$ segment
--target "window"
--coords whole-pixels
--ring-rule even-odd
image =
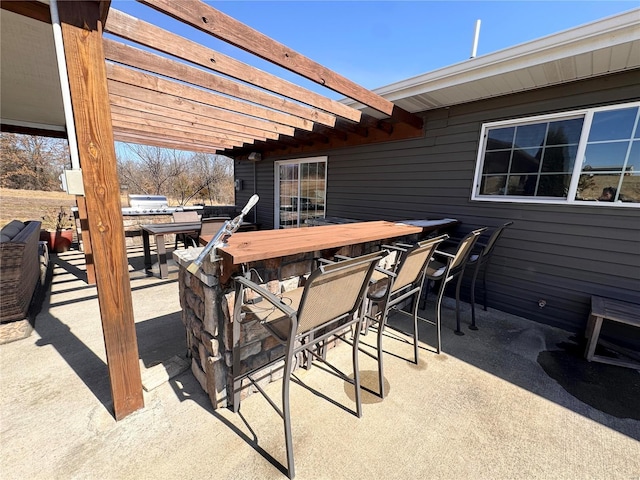
[[[304,226],[307,219],[325,217],[326,173],[327,157],[316,157],[307,159],[284,161],[275,163],[275,228],[291,228]]]
[[[640,202],[640,102],[568,113],[524,119],[516,121],[496,122],[483,125],[472,200],[545,203],[610,204],[637,207]]]

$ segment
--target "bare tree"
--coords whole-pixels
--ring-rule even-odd
[[[126,185],[131,192],[166,195],[183,206],[194,199],[202,201],[208,199],[208,204],[233,203],[234,198],[233,183],[233,162],[229,157],[199,153],[187,153],[182,151],[136,145],[125,144],[125,148],[118,148],[118,168],[121,184]]]
[[[60,183],[59,176],[65,167],[70,164],[69,150],[67,141],[63,139],[56,139],[37,136],[13,134],[3,132],[0,137],[0,186],[7,188],[35,190],[53,190],[60,189]]]

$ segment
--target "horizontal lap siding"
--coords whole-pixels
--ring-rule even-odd
[[[455,217],[463,221],[462,230],[482,226],[496,226],[510,220],[516,222],[505,233],[497,247],[487,279],[491,307],[577,332],[584,328],[589,308],[589,297],[594,294],[640,303],[640,210],[630,208],[600,208],[578,205],[532,205],[470,201],[481,127],[482,123],[627,101],[638,100],[636,71],[468,104],[425,113],[425,138],[336,150],[328,153],[327,215],[354,218],[362,220]],[[259,179],[260,187],[269,188],[273,197],[273,169],[268,177]],[[547,301],[544,309],[537,306],[540,299]]]

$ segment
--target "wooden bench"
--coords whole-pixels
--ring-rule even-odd
[[[596,361],[626,367],[640,369],[640,363],[596,355],[595,351],[598,341],[603,321],[606,320],[613,321],[637,327],[640,327],[640,304],[631,303],[597,296],[591,296],[591,311],[585,335],[587,339],[587,344],[585,352],[585,358],[589,361]]]

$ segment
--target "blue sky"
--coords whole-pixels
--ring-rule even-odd
[[[477,56],[497,51],[638,7],[639,1],[337,1],[236,1],[207,2],[215,8],[254,28],[313,60],[370,89],[379,87],[466,60],[471,53],[476,20],[481,19],[481,26]],[[335,98],[341,97],[227,44],[195,30],[134,1],[112,0],[113,7],[189,38],[245,62]]]

